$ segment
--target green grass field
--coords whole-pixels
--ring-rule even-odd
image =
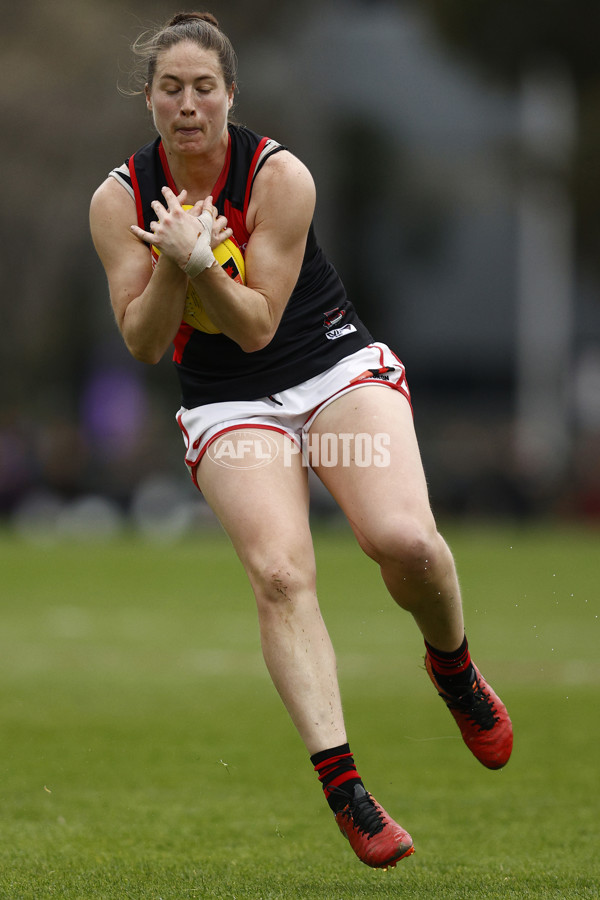
[[[211,532],[177,546],[146,543],[133,537],[108,544],[29,545],[6,534],[0,541],[3,598],[0,637],[0,898],[232,899],[328,898],[594,898],[600,896],[600,758],[599,534],[580,530],[500,530],[451,528],[443,530],[456,555],[463,588],[469,639],[476,661],[509,705],[515,728],[515,750],[508,767],[489,773],[472,758],[422,668],[422,642],[412,620],[389,601],[373,564],[361,555],[345,530],[317,535],[321,603],[337,652],[350,740],[366,786],[413,835],[417,853],[387,874],[361,865],[337,830],[304,750],[268,678],[260,654],[253,601],[240,566],[225,539]]]

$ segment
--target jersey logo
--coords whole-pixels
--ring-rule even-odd
[[[357,331],[356,327],[353,324],[349,323],[340,328],[334,329],[325,333],[325,335],[328,340],[335,340],[346,335]]]
[[[343,319],[345,315],[345,311],[338,307],[328,311],[324,313],[324,319],[323,324],[325,328],[332,328],[338,325]]]

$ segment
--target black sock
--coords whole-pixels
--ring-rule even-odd
[[[425,640],[426,647],[436,679],[441,687],[451,692],[460,692],[463,687],[472,685],[475,675],[471,659],[466,636],[457,651],[451,652],[441,651],[433,647]]]
[[[326,799],[331,809],[336,813],[345,807],[352,796],[355,785],[363,783],[357,771],[353,757],[348,743],[342,745],[314,754],[310,758],[321,782]]]

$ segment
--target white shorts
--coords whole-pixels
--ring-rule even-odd
[[[185,462],[197,487],[196,469],[208,447],[224,433],[246,427],[273,430],[286,435],[298,446],[302,446],[304,438],[318,414],[341,395],[363,385],[382,384],[400,391],[410,403],[410,395],[403,364],[388,346],[382,343],[373,343],[343,359],[328,370],[306,381],[277,394],[251,401],[231,401],[212,403],[190,409],[181,408],[176,417],[186,445]]]

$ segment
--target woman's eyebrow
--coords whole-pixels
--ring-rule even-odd
[[[164,73],[159,76],[159,80],[172,80],[181,83],[182,79],[178,76],[173,74],[168,73]],[[215,76],[211,73],[205,73],[207,74],[198,75],[194,77],[193,81],[211,80],[215,80]]]

